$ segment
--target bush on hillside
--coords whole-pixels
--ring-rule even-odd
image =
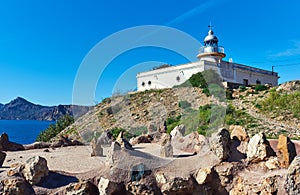
[[[264,91],[268,89],[268,87],[264,85],[259,84],[255,86],[255,91]]]
[[[191,103],[187,102],[189,101],[184,100],[179,102],[179,107],[183,109],[190,108],[191,107]]]
[[[67,127],[73,123],[74,123],[74,119],[73,117],[69,115],[66,115],[62,117],[55,123],[57,124],[50,124],[50,126],[39,134],[37,137],[36,141],[48,142],[49,141],[57,135],[63,130]]]

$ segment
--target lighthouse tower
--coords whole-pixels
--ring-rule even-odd
[[[224,52],[224,48],[218,45],[218,39],[214,34],[213,30],[211,29],[214,28],[210,25],[208,26],[209,28],[208,35],[205,37],[204,42],[204,46],[202,46],[199,50],[197,57],[200,61],[204,61],[202,60],[213,62],[217,64],[220,64],[221,60],[227,55]]]

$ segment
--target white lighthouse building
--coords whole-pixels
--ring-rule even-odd
[[[231,62],[223,61],[223,59],[226,55],[224,51],[224,48],[218,45],[219,40],[214,34],[211,25],[207,35],[204,40],[204,46],[200,48],[197,57],[199,61],[181,65],[167,67],[159,69],[143,72],[137,74],[137,90],[142,91],[151,89],[155,89],[170,88],[176,85],[181,84],[190,78],[194,74],[208,69],[212,69],[219,72],[224,82],[224,85],[227,86],[231,84],[236,85],[245,85],[266,84],[270,84],[274,86],[278,85],[278,73],[253,67]]]

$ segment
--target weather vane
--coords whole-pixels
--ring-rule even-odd
[[[210,24],[208,26],[210,29],[211,31],[213,28],[213,27],[210,21]]]

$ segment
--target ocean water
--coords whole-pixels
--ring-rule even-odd
[[[56,123],[54,122],[46,121],[26,120],[0,120],[0,133],[7,133],[10,141],[22,144],[29,144],[35,142],[36,138],[40,132],[44,130],[51,124]]]

